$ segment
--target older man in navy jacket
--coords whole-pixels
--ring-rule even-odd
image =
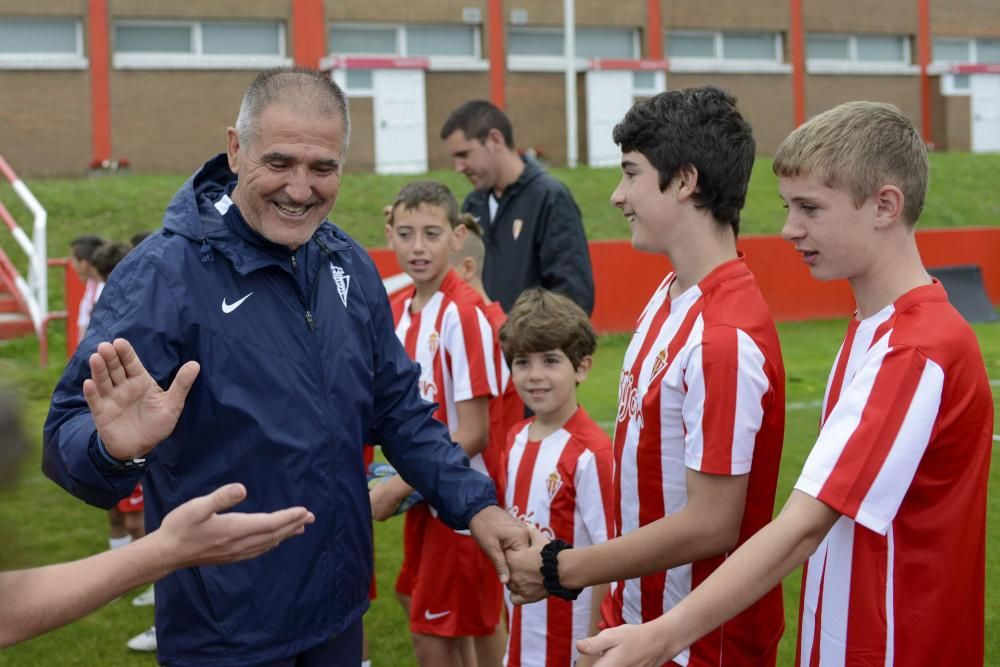
[[[228,152],[209,161],[182,187],[168,207],[162,229],[134,250],[112,274],[82,343],[54,393],[45,433],[43,470],[57,483],[91,504],[108,508],[143,478],[148,522],[152,525],[185,500],[231,481],[242,481],[250,491],[244,512],[308,505],[317,519],[311,531],[257,559],[234,565],[183,569],[156,584],[156,624],[162,665],[228,665],[359,664],[361,615],[367,609],[372,563],[371,520],[361,443],[380,443],[390,461],[454,528],[469,528],[506,578],[503,550],[528,545],[525,529],[497,506],[492,481],[474,471],[418,394],[418,371],[394,336],[390,308],[374,264],[358,244],[326,219],[338,195],[350,122],[342,90],[321,75],[307,70],[281,68],[260,74],[244,96],[235,128],[228,129]]]

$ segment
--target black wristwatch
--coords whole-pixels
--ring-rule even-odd
[[[573,548],[573,545],[559,539],[555,539],[546,544],[541,550],[542,564],[540,569],[543,579],[544,588],[549,594],[567,600],[576,600],[583,589],[566,589],[559,580],[558,567],[558,555],[561,551]]]

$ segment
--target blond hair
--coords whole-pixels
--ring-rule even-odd
[[[842,104],[814,117],[791,133],[778,148],[773,161],[773,172],[780,177],[816,176],[828,187],[845,190],[857,208],[884,185],[892,185],[900,189],[904,197],[903,217],[908,224],[914,225],[922,212],[927,189],[929,168],[926,146],[911,121],[896,106],[862,100]]]

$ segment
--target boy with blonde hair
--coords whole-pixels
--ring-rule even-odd
[[[914,125],[894,106],[869,102],[850,102],[823,113],[794,131],[780,146],[773,163],[789,213],[783,231],[818,280],[848,279],[858,306],[828,380],[820,433],[792,494],[779,516],[752,538],[691,595],[664,616],[642,626],[612,629],[579,644],[583,653],[603,656],[597,665],[654,665],[740,611],[805,560],[796,665],[983,665],[985,518],[993,416],[992,395],[975,334],[949,302],[942,285],[923,268],[913,230],[922,209],[929,174],[926,148]]]

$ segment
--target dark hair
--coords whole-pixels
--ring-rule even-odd
[[[583,358],[592,355],[596,348],[596,334],[585,312],[574,302],[566,296],[540,288],[532,288],[523,292],[517,299],[499,333],[500,340],[505,358],[510,363],[517,355],[542,352],[558,349],[563,351],[577,370]]]
[[[394,225],[395,212],[398,207],[402,206],[403,210],[415,210],[421,205],[435,206],[443,210],[449,222],[452,229],[466,222],[464,216],[459,216],[457,201],[448,187],[438,182],[429,180],[418,180],[405,185],[397,195],[392,205],[388,220],[389,225]]]
[[[739,232],[740,211],[744,205],[756,148],[750,125],[737,110],[735,97],[712,85],[662,93],[635,104],[613,131],[613,138],[623,152],[638,151],[658,170],[661,190],[665,190],[682,167],[693,167],[698,171],[697,190],[693,199],[697,208],[708,208],[717,221],[731,226],[735,235]]]
[[[97,235],[82,235],[77,237],[70,242],[71,253],[76,260],[91,262],[94,251],[105,241]]]
[[[130,238],[130,245],[134,248],[152,233],[148,231],[143,231],[133,234]]]
[[[97,272],[103,280],[107,280],[112,271],[131,249],[129,245],[117,242],[107,241],[99,246],[92,255],[91,262]]]
[[[483,142],[491,129],[496,129],[502,134],[506,147],[514,149],[513,129],[510,122],[505,113],[487,100],[472,100],[463,104],[451,113],[441,129],[440,137],[443,141],[455,132],[461,130],[467,139],[474,139]]]

